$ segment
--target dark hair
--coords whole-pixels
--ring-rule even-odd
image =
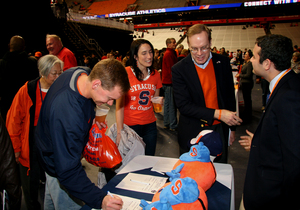
[[[91,57],[89,56],[87,56],[84,58],[90,62],[91,61]]]
[[[249,50],[247,51],[250,58],[254,55],[253,54],[251,50]]]
[[[260,57],[260,62],[261,64],[264,60],[268,59],[274,63],[276,70],[281,71],[290,68],[291,64],[291,60],[293,55],[293,47],[291,39],[288,38],[284,36],[280,35],[270,34],[272,35],[267,35],[258,37],[256,40],[255,44],[262,48],[258,54]]]
[[[130,88],[130,85],[127,72],[126,72],[125,68],[121,62],[115,59],[104,59],[97,63],[92,70],[89,76],[90,81],[93,81],[94,79],[98,79],[101,81],[101,85],[103,89],[111,91],[116,85],[120,86],[121,89],[123,93],[127,93]]]
[[[143,44],[147,44],[150,46],[153,53],[154,55],[154,49],[152,45],[148,40],[142,39],[137,39],[133,41],[130,48],[130,63],[136,76],[139,81],[142,81],[143,79],[141,70],[138,68],[137,63],[135,59],[135,56],[138,56],[138,52],[141,45]],[[152,64],[149,68],[150,70],[150,74],[154,75],[155,73],[155,71],[153,67],[153,61],[152,59]]]

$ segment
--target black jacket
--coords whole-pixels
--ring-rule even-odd
[[[32,80],[39,76],[39,72],[37,68],[37,60],[31,57],[29,57],[25,51],[22,52],[17,51],[11,52],[6,53],[4,57],[0,61],[0,95],[1,99],[0,103],[1,113],[5,122],[7,112],[10,107],[14,97],[18,91],[27,81]]]
[[[241,80],[241,83],[246,83],[253,84],[253,68],[252,63],[250,60],[249,62],[244,64],[242,67],[240,76]]]
[[[20,209],[21,202],[22,198],[22,194],[19,176],[18,166],[15,160],[15,155],[11,140],[6,128],[5,124],[1,116],[0,117],[0,146],[1,150],[0,155],[0,189],[2,192],[4,188],[7,192],[9,197],[9,209],[11,210]]]
[[[201,85],[194,62],[192,61],[191,54],[190,54],[172,67],[172,76],[174,96],[175,101],[180,113],[178,129],[178,139],[180,147],[187,149],[190,147],[189,141],[193,138],[196,137],[206,124],[212,125],[214,118],[214,114],[215,110],[206,107],[205,101]],[[220,109],[226,109],[232,111],[236,111],[233,78],[229,58],[218,54],[212,53],[212,60],[215,72],[216,82],[217,86],[218,104]]]
[[[265,111],[262,116],[253,137],[244,187],[244,205],[246,210],[273,209],[300,209],[299,203],[300,173],[300,82],[300,75],[294,74],[296,73],[290,70],[278,83],[266,105]]]

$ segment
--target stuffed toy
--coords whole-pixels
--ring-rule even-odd
[[[166,174],[172,178],[170,179],[178,178],[178,177],[182,178],[189,177],[196,181],[201,188],[206,191],[212,186],[216,179],[216,172],[214,166],[210,160],[210,153],[207,147],[201,141],[200,143],[191,147],[189,152],[182,154],[179,159],[175,164],[172,171]]]
[[[198,142],[203,142],[205,146],[209,149],[211,157],[212,156],[220,156],[222,153],[222,148],[223,146],[221,137],[219,133],[215,131],[211,130],[202,130],[195,138],[191,139],[190,144],[193,145],[200,143]]]
[[[160,200],[161,201],[166,199],[171,205],[173,210],[180,210],[184,209],[195,210],[205,210],[208,208],[208,204],[207,197],[204,190],[196,183],[196,181],[188,177],[182,179],[180,178],[176,178],[169,182],[164,185],[153,197],[152,202],[156,202]]]
[[[173,209],[170,203],[168,202],[166,197],[161,198],[163,199],[157,201],[150,204],[146,203],[148,202],[142,199],[140,204],[140,208],[141,206],[143,210],[173,210]]]

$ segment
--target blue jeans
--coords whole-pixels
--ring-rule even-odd
[[[141,137],[142,137],[146,145],[145,150],[145,155],[149,155],[154,156],[155,154],[157,138],[157,129],[156,122],[153,122],[153,123],[142,125],[138,125],[128,126],[131,128]]]
[[[44,206],[44,210],[67,210],[65,209],[79,210],[82,208],[83,202],[71,196],[66,190],[67,189],[62,189],[62,187],[59,182],[57,178],[51,176],[46,173],[46,186],[45,193]]]
[[[164,95],[165,96],[164,101],[164,126],[172,129],[176,129],[177,127],[177,112],[175,106],[173,95],[173,87],[169,85],[163,85]]]

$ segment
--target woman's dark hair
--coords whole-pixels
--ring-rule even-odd
[[[143,76],[141,70],[138,68],[136,60],[135,59],[135,55],[137,58],[139,49],[142,44],[148,44],[151,48],[153,55],[154,53],[154,49],[152,45],[148,40],[142,39],[137,39],[132,42],[130,49],[130,63],[136,76],[139,81],[141,81],[143,80]],[[155,73],[155,71],[153,67],[153,61],[152,59],[152,64],[149,68],[150,70],[150,74],[154,75]]]
[[[293,48],[291,39],[281,35],[271,34],[273,35],[268,35],[262,36],[257,38],[256,42],[257,46],[261,47],[261,49],[259,53],[258,53],[260,57],[260,62],[261,64],[264,60],[268,59],[274,63],[276,70],[281,71],[290,68],[291,64],[291,61],[293,53]]]
[[[249,50],[247,51],[250,58],[254,55],[253,54],[251,50]]]

